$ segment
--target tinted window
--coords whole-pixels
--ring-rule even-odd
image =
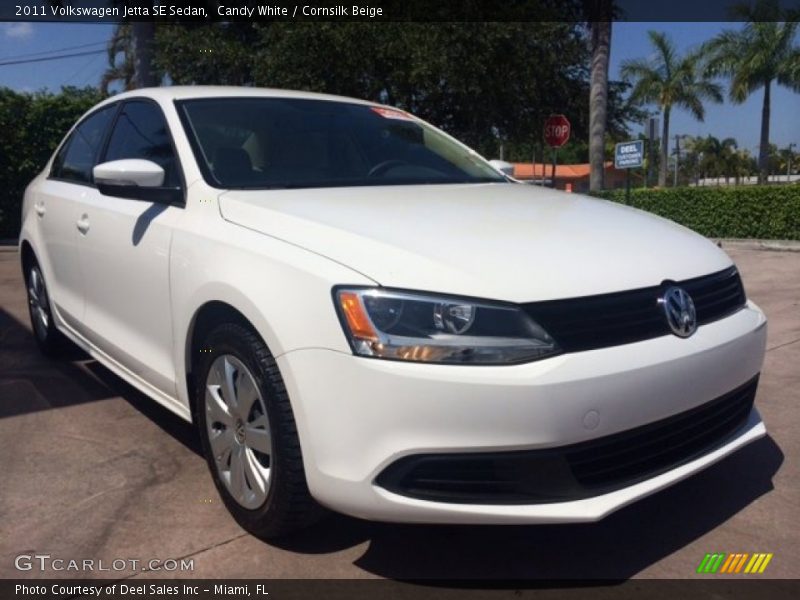
[[[177,163],[167,125],[161,109],[154,104],[147,102],[127,102],[124,106],[115,123],[103,161],[110,161],[124,159],[144,159],[152,161],[161,166],[165,172],[164,186],[179,186]]]
[[[184,101],[181,105],[183,118],[197,158],[209,183],[224,188],[273,188],[454,183],[504,182],[505,178],[474,152],[453,140],[438,130],[399,110],[340,102],[286,98],[228,98]]]
[[[55,158],[51,172],[52,177],[84,183],[92,183],[92,169],[97,163],[98,154],[108,125],[117,106],[109,106],[91,115],[78,125],[64,144]]]

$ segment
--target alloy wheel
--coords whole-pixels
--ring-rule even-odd
[[[28,281],[28,297],[32,320],[36,335],[41,340],[46,340],[50,321],[50,312],[49,299],[43,277],[37,265],[30,269]]]
[[[271,483],[271,459],[274,452],[269,420],[263,398],[253,375],[243,363],[233,355],[225,354],[215,358],[208,372],[205,389],[206,428],[209,442],[218,474],[228,491],[238,504],[247,509],[256,509],[266,501]]]

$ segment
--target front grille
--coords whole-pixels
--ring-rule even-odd
[[[681,287],[690,294],[695,304],[699,326],[725,317],[742,308],[745,304],[746,298],[739,274],[734,266],[723,271],[707,276],[676,282],[666,281],[661,285],[629,291],[561,300],[531,303],[524,305],[525,311],[551,335],[565,352],[574,352],[631,343],[670,334],[670,330],[658,301],[667,287],[674,285]]]
[[[698,407],[653,423],[613,435],[560,448],[509,452],[413,455],[395,461],[376,478],[376,484],[398,494],[421,499],[453,503],[494,504],[524,504],[562,502],[600,495],[650,478],[686,463],[709,451],[729,437],[745,423],[752,408],[758,382],[757,376],[743,386]]]

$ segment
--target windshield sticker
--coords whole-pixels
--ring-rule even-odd
[[[393,119],[409,121],[414,121],[415,119],[409,114],[399,110],[379,107],[371,107],[371,110],[383,117],[389,119]]]

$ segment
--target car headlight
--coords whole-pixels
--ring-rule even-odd
[[[391,291],[379,288],[336,288],[334,292],[334,299],[345,332],[355,354],[369,357],[424,362],[458,364],[504,364],[530,361],[558,353],[559,347],[546,331],[515,305],[420,293]]]

